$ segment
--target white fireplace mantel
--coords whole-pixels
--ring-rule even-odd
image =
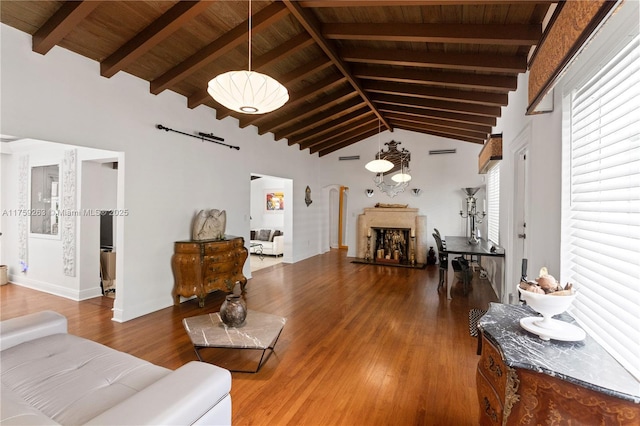
[[[365,259],[367,250],[367,236],[372,228],[403,228],[410,229],[412,235],[415,234],[415,257],[417,263],[426,264],[427,254],[426,246],[427,236],[426,216],[419,215],[419,209],[415,208],[365,208],[363,214],[358,215],[356,245],[356,257]],[[373,258],[373,243],[369,248],[369,256]]]

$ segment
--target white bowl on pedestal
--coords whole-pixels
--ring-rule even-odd
[[[557,295],[536,293],[519,288],[518,289],[526,303],[535,311],[541,314],[543,318],[537,317],[529,317],[520,319],[520,325],[526,330],[538,335],[541,339],[546,340],[554,339],[559,340],[572,341],[583,340],[586,336],[584,330],[572,324],[560,320],[552,319],[553,316],[564,312],[570,307],[576,297],[576,293],[569,295]]]

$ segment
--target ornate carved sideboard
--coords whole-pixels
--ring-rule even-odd
[[[248,251],[244,245],[244,238],[227,236],[224,240],[191,240],[175,242],[171,263],[175,281],[173,295],[175,304],[179,304],[180,296],[185,297],[197,296],[199,300],[199,306],[202,308],[207,294],[217,290],[232,292],[236,282],[240,282],[243,292],[247,281],[243,273],[243,266],[248,256]]]
[[[640,384],[596,342],[588,335],[584,341],[572,342],[551,340],[545,341],[521,328],[519,322],[521,318],[538,315],[528,307],[491,303],[489,311],[480,319],[478,326],[481,336],[481,355],[476,375],[481,425],[518,425],[523,424],[636,425],[640,424]],[[563,314],[557,318],[569,322],[575,322],[569,315]]]

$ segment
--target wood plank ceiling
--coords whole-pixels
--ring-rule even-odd
[[[245,115],[234,113],[216,103],[206,92],[207,82],[219,73],[248,68],[248,1],[0,1],[0,21],[33,36],[33,51],[44,54],[57,45],[99,62],[101,75],[107,78],[123,71],[148,81],[153,95],[169,89],[185,96],[188,109],[204,104],[216,110],[216,118],[237,117],[242,128],[254,124],[261,135],[272,131],[277,141],[286,137],[289,145],[323,156],[376,134],[379,130],[399,128],[478,144],[485,142],[508,100],[508,92],[516,89],[517,75],[527,70],[527,55],[542,37],[543,20],[553,1],[503,0],[467,1],[462,0],[410,1],[349,0],[253,1],[252,69],[273,76],[288,88],[291,99],[280,109],[264,115]]]

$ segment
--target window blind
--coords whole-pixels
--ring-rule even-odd
[[[568,151],[564,156],[563,200],[562,281],[574,283],[579,290],[571,312],[578,322],[629,371],[640,381],[640,38],[637,36],[587,82],[574,90],[571,96],[570,137]]]
[[[499,211],[500,189],[500,167],[498,163],[495,166],[491,168],[487,174],[487,215],[488,239],[497,244],[500,244],[499,237]]]

